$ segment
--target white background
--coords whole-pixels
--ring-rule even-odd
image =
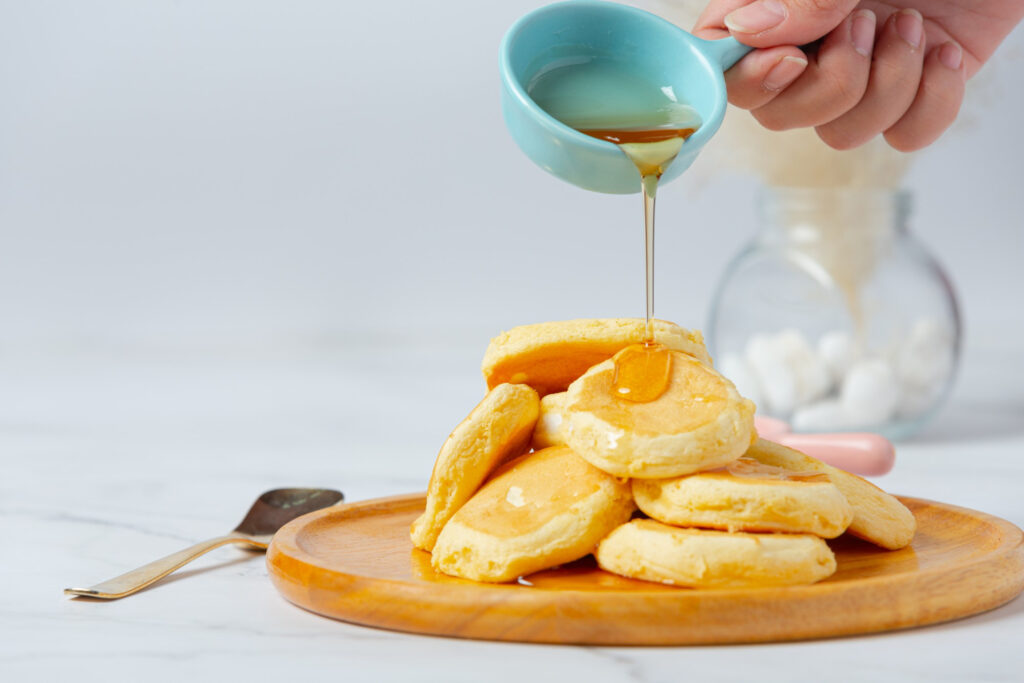
[[[821,680],[821,671],[839,671],[850,680],[1019,680],[1022,599],[984,616],[905,633],[784,645],[685,649],[532,647],[420,638],[335,623],[295,609],[274,593],[260,558],[225,549],[138,596],[105,605],[62,598],[61,587],[96,582],[230,528],[260,491],[285,484],[341,487],[350,501],[424,489],[436,449],[483,392],[478,363],[490,336],[517,324],[569,317],[639,315],[642,294],[639,199],[588,194],[545,175],[516,149],[503,128],[498,105],[497,48],[505,28],[537,2],[285,2],[227,1],[0,2],[0,526],[5,534],[0,563],[0,668],[14,680],[225,680],[302,674],[302,665],[357,680],[521,681],[525,678],[660,681],[703,679]],[[900,446],[896,470],[878,483],[889,490],[984,510],[1022,526],[1024,424],[1021,133],[1024,33],[1019,28],[976,80],[962,125],[916,159],[907,182],[918,200],[913,227],[953,272],[969,323],[961,379],[945,410],[916,441]],[[659,194],[658,314],[700,328],[717,273],[754,230],[753,180],[699,162]]]
[[[323,2],[152,0],[145,2],[2,2],[0,10],[0,345],[259,349],[345,343],[352,335],[470,340],[481,352],[489,336],[516,324],[569,317],[640,315],[642,294],[639,198],[590,194],[547,176],[519,153],[504,129],[498,105],[497,47],[507,25],[539,2]],[[916,158],[907,183],[916,195],[915,230],[950,269],[963,296],[972,344],[1022,330],[1014,293],[1024,289],[1021,173],[1024,33],[1018,28],[976,80],[960,126]],[[701,328],[714,281],[726,262],[754,229],[753,180],[698,163],[688,174],[660,192],[658,315]]]

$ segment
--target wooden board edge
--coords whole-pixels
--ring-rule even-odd
[[[473,589],[495,587],[452,584],[432,600],[425,603],[403,582],[339,574],[339,580],[327,590],[354,603],[384,600],[406,606],[387,615],[376,609],[358,610],[351,604],[331,607],[331,601],[317,600],[304,585],[317,568],[300,557],[305,554],[286,536],[271,546],[267,557],[268,571],[275,586],[287,600],[306,610],[350,623],[410,633],[487,640],[559,644],[619,645],[687,645],[774,642],[839,637],[911,628],[950,621],[989,611],[1009,602],[1024,590],[1024,532],[1006,520],[966,508],[922,499],[901,497],[914,504],[935,505],[985,519],[1002,530],[1007,540],[997,551],[960,568],[956,581],[961,589],[970,584],[973,591],[961,591],[961,598],[950,600],[949,581],[939,569],[903,575],[884,588],[875,587],[874,599],[886,600],[897,607],[892,615],[870,614],[861,619],[830,619],[805,628],[781,627],[786,618],[779,618],[777,591],[788,589],[760,589],[754,598],[739,606],[741,613],[726,619],[725,629],[703,627],[689,631],[677,628],[660,633],[642,629],[634,634],[604,628],[589,615],[582,619],[565,605],[546,617],[557,622],[554,629],[537,632],[528,627],[529,622],[547,609],[542,591],[492,592]],[[416,505],[424,494],[409,494],[342,505],[358,512]],[[687,594],[694,611],[718,610],[719,615],[737,607],[713,600],[726,592],[711,591]],[[879,576],[848,585],[819,584],[801,589],[829,588],[837,603],[842,603],[844,592],[859,590]],[[623,602],[635,602],[639,593],[612,593],[607,618],[615,620]],[[801,596],[790,595],[784,604],[799,613],[803,601],[822,602],[822,596],[806,590]],[[431,615],[438,608],[468,615],[457,623],[432,620]],[[509,613],[502,620],[473,618],[499,606]],[[930,599],[901,606],[900,595],[924,592]],[[736,630],[734,622],[763,624],[758,630]],[[339,513],[331,509],[306,516]],[[572,598],[573,591],[565,591],[561,597]],[[592,599],[593,592],[577,591]]]

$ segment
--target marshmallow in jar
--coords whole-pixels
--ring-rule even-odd
[[[957,304],[949,279],[939,265],[907,230],[909,199],[906,193],[872,189],[774,188],[761,197],[762,226],[752,242],[733,260],[718,286],[707,331],[717,368],[735,383],[740,392],[757,403],[758,413],[790,421],[796,431],[815,432],[853,430],[875,431],[896,439],[918,430],[936,410],[950,388],[957,362],[961,330]]]

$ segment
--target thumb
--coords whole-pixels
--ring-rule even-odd
[[[822,38],[835,28],[853,11],[859,0],[756,0],[727,14],[722,21],[736,39],[750,46],[762,48],[784,45],[803,45]]]

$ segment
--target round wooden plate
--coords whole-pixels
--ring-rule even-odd
[[[599,570],[591,558],[526,577],[517,584],[482,584],[438,574],[431,567],[429,554],[411,547],[409,525],[424,509],[424,495],[416,494],[367,501],[321,510],[292,521],[277,533],[267,555],[270,578],[283,596],[300,607],[343,621],[400,631],[467,638],[529,642],[626,645],[738,643],[830,637],[912,627],[955,619],[989,610],[1007,602],[1024,590],[1024,532],[1009,522],[977,511],[913,498],[901,498],[917,517],[918,531],[911,547],[889,552],[847,536],[829,542],[838,560],[838,572],[821,583],[800,587],[715,590],[690,590],[622,578]]]

